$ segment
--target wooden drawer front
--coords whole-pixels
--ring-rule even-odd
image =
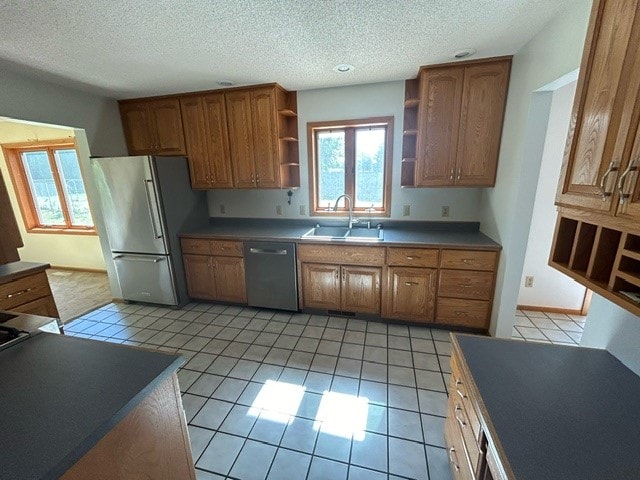
[[[384,247],[373,247],[321,245],[300,244],[298,247],[298,259],[302,262],[310,262],[336,264],[374,266],[380,266],[384,265],[385,259],[385,251]]]
[[[463,298],[481,300],[488,300],[492,297],[493,287],[493,272],[483,272],[452,270],[441,270],[440,273],[438,295],[444,297]]]
[[[210,241],[206,239],[181,238],[181,245],[183,254],[209,255],[211,254],[210,245]]]
[[[473,471],[477,471],[480,455],[480,449],[465,408],[462,398],[456,395],[451,395],[449,402],[449,410],[448,415],[451,415],[458,424],[458,427],[462,435],[465,451],[467,455]]]
[[[468,390],[467,382],[461,371],[455,356],[451,357],[451,367],[452,371],[449,390],[450,398],[461,399],[468,420],[476,443],[479,442],[481,433],[480,422]]]
[[[490,317],[489,319],[490,304],[488,301],[455,299],[447,298],[438,298],[436,320],[439,323],[464,327],[488,329]]]
[[[55,302],[52,296],[46,296],[18,306],[13,309],[13,311],[22,313],[58,318],[59,316]]]
[[[389,247],[387,250],[387,264],[391,266],[431,267],[432,268],[437,268],[438,262],[438,250],[432,249],[406,248],[399,248]]]
[[[235,241],[212,240],[210,243],[211,254],[221,256],[239,257],[243,257],[243,246],[242,242]]]
[[[453,480],[476,480],[471,468],[470,463],[463,446],[463,438],[456,421],[448,412],[445,424],[444,433],[446,448]]]
[[[453,250],[443,250],[441,258],[440,267],[443,268],[463,270],[473,270],[494,271],[497,256],[497,252],[489,251],[475,251]]]
[[[42,297],[50,296],[51,294],[46,274],[43,272],[17,279],[8,283],[0,285],[0,309],[6,310],[10,310],[17,306],[25,304]]]

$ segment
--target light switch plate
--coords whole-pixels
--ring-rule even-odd
[[[299,214],[301,215],[305,215],[306,213],[306,206],[304,205],[300,205],[299,208]]]
[[[220,204],[219,208],[220,214],[224,214],[226,213],[226,209],[224,204]]]
[[[276,205],[276,214],[278,215],[282,215],[282,206],[280,205]]]
[[[410,216],[410,205],[404,205],[403,208],[403,216]]]
[[[442,206],[442,211],[441,216],[444,217],[449,217],[449,206]]]

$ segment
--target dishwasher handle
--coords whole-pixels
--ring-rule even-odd
[[[288,251],[285,249],[271,249],[255,248],[251,247],[249,250],[250,253],[255,254],[281,255],[287,255]]]

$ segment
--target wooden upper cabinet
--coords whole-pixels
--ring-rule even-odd
[[[467,66],[465,70],[462,98],[456,162],[455,183],[460,186],[479,186],[494,185],[497,166],[511,61],[507,60]]]
[[[251,95],[249,90],[240,90],[238,91],[229,92],[225,95],[228,125],[231,161],[236,188],[254,188],[256,184],[255,181],[255,175],[253,139],[253,132],[251,124]]]
[[[128,150],[131,155],[144,155],[148,154],[165,155],[185,155],[186,153],[182,121],[179,102],[177,98],[170,98],[166,99],[158,99],[120,102],[120,109]]]
[[[276,88],[270,87],[251,91],[252,120],[256,182],[256,188],[276,188],[280,187],[279,176],[278,139],[278,131],[276,105]]]
[[[590,24],[588,29],[570,127],[556,200],[557,205],[612,213],[618,200],[617,184],[629,161],[628,154],[634,139],[628,139],[630,124],[633,118],[637,95],[638,73],[637,57],[640,38],[640,14],[638,1],[614,1],[596,0],[593,5]]]
[[[229,158],[229,150],[226,123],[226,114],[224,98],[224,94],[212,94],[208,95],[183,97],[180,103],[185,134],[192,187],[204,189],[213,188],[228,188],[233,186]]]
[[[511,57],[498,59],[460,63],[437,67],[422,67],[420,75],[420,94],[417,147],[417,160],[415,170],[415,186],[494,186],[495,180],[511,62]]]
[[[418,161],[416,167],[416,186],[424,186],[450,184],[454,178],[456,158],[457,134],[459,126],[464,68],[460,67],[456,68],[446,67],[423,71],[421,78],[421,91],[419,125],[419,130],[421,134],[418,139]]]

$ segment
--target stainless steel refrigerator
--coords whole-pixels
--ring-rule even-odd
[[[104,218],[109,245],[124,300],[182,307],[188,300],[180,244],[177,234],[184,230],[200,226],[207,221],[205,193],[191,190],[187,160],[183,157],[132,156],[132,157],[91,158],[91,167],[96,183]]]

